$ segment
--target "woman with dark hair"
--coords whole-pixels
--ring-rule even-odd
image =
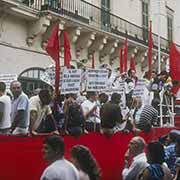
[[[82,145],[77,145],[73,147],[71,151],[72,161],[73,163],[79,171],[80,179],[81,180],[100,180],[100,170],[97,165],[96,161],[88,148]]]
[[[163,145],[159,142],[158,141],[154,141],[149,143],[147,149],[147,157],[149,165],[143,172],[140,177],[139,179],[142,180],[172,180],[172,176],[169,169],[164,164],[165,161],[164,160],[165,156],[164,149]]]

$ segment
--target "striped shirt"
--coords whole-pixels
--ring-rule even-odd
[[[152,124],[154,123],[152,122],[157,122],[158,118],[158,112],[155,108],[150,105],[145,105],[141,113],[138,126],[141,130],[143,128],[146,123],[147,125],[147,121],[151,123]]]

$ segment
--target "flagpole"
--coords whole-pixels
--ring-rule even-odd
[[[161,19],[160,15],[161,17],[160,11],[161,13],[161,5],[160,1],[162,0],[158,0],[158,73],[162,72],[161,71],[161,47],[160,36],[161,30],[160,32],[161,28]]]

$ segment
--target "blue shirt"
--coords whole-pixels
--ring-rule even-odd
[[[176,171],[175,162],[177,157],[176,156],[175,147],[175,143],[171,144],[165,148],[165,159],[168,166],[171,171],[171,173],[175,175]]]

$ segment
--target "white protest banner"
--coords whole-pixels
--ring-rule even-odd
[[[135,88],[133,92],[133,97],[139,97],[143,98],[145,87],[146,89],[145,84],[145,80],[141,79],[137,81],[136,84]]]
[[[104,69],[88,69],[87,74],[87,81],[86,90],[89,91],[101,91],[105,90],[107,86],[108,76],[108,70]]]
[[[81,76],[81,69],[65,69],[63,70],[62,79],[61,90],[61,94],[75,93],[73,94],[75,94],[80,92],[80,88]]]
[[[10,87],[11,82],[17,80],[17,74],[0,74],[0,81],[5,83],[6,84],[6,88],[7,90],[11,88]]]
[[[51,65],[45,69],[44,75],[43,73],[40,77],[40,79],[53,87],[55,87],[55,65],[53,65],[55,64]],[[62,72],[64,68],[61,68],[60,77],[60,85],[61,87],[62,76]]]

